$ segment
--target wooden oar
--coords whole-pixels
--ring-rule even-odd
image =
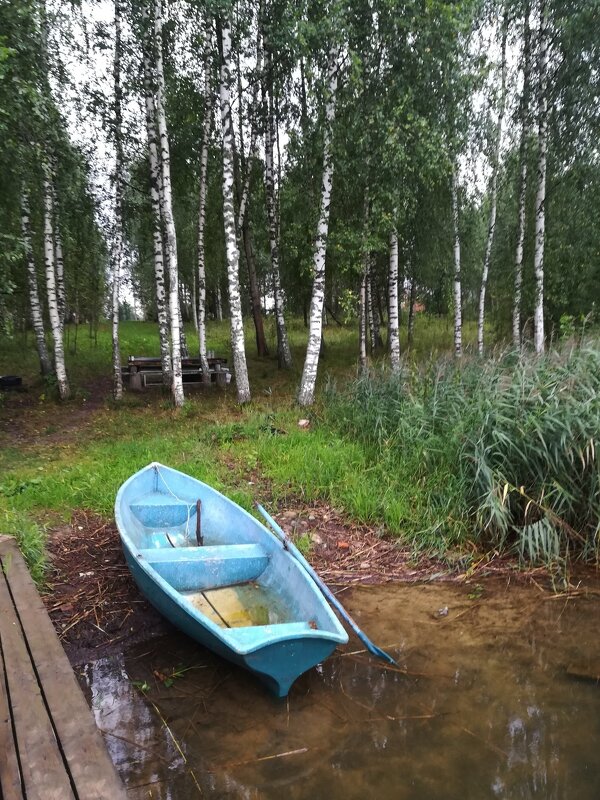
[[[322,593],[335,608],[369,650],[373,654],[392,664],[398,663],[391,656],[372,642],[360,628],[331,591],[321,579],[282,529],[260,504],[256,503],[257,508],[274,531],[282,541],[284,546],[299,563],[314,581]]]

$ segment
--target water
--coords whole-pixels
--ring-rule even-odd
[[[240,585],[207,590],[200,592],[182,592],[183,596],[196,608],[221,627],[242,627],[254,625],[269,625],[294,621],[293,614],[287,605],[282,602],[277,593],[258,583],[253,581]]]
[[[93,662],[80,673],[112,756],[132,799],[181,800],[206,796],[218,798],[280,798],[418,800],[485,798],[596,800],[600,793],[600,684],[587,678],[600,675],[599,598],[551,599],[534,587],[508,589],[499,582],[477,587],[446,585],[368,587],[342,593],[341,599],[373,640],[397,656],[402,673],[366,655],[357,641],[299,679],[286,700],[274,699],[253,676],[224,662],[178,634],[156,640],[114,659]]]

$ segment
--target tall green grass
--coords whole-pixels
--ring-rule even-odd
[[[419,544],[473,540],[504,549],[513,545],[527,561],[552,561],[574,552],[586,557],[599,556],[600,496],[598,449],[600,437],[600,347],[597,341],[558,350],[541,359],[504,354],[485,361],[439,361],[422,370],[405,366],[398,376],[381,372],[362,377],[343,392],[330,388],[326,414],[329,422],[350,437],[362,442],[386,473],[385,486],[410,497],[412,487],[414,503],[400,524]]]

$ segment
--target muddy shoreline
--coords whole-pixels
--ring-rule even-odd
[[[47,545],[50,562],[44,601],[55,628],[72,665],[78,665],[119,653],[136,644],[171,632],[172,628],[140,594],[127,568],[114,522],[93,513],[80,510],[74,513],[69,524],[49,530]],[[515,561],[505,557],[483,556],[466,570],[460,561],[454,564],[423,558],[415,562],[413,551],[382,535],[376,528],[350,523],[337,511],[324,503],[287,505],[276,516],[288,534],[310,547],[309,559],[324,580],[338,593],[352,586],[448,581],[477,585],[486,579],[504,577],[511,584],[535,583],[543,593],[557,590],[545,568],[522,570]],[[586,593],[598,582],[597,569],[579,567],[577,576],[570,578],[570,593]]]

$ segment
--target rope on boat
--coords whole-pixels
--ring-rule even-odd
[[[185,539],[189,541],[190,508],[191,509],[190,503],[177,496],[171,489],[164,478],[161,472],[159,465],[155,463],[153,466],[155,470],[157,475],[161,480],[169,493],[174,498],[179,502],[186,504],[187,513],[187,517],[185,531]]]

